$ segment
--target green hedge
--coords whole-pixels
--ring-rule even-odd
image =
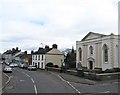
[[[120,72],[120,68],[112,68],[116,71],[114,72]]]
[[[96,73],[102,73],[102,68],[95,68],[94,71]]]

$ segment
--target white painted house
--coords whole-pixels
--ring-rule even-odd
[[[61,62],[65,61],[64,60],[64,54],[57,49],[57,45],[55,44],[53,44],[51,49],[50,47],[49,49],[49,46],[47,46],[44,48],[39,48],[38,51],[34,52],[32,55],[32,65],[37,66],[37,68],[44,69],[45,69],[46,64],[49,63],[53,63],[53,65],[58,65],[59,68],[61,66]]]
[[[41,48],[39,48],[38,51],[34,52],[32,55],[32,64],[33,66],[37,66],[37,68],[45,69],[45,53],[46,55],[45,49]]]
[[[96,68],[101,68],[103,70],[114,68],[117,68],[118,66],[118,35],[114,35],[112,32],[110,35],[105,35],[97,33],[90,32],[80,41],[76,41],[76,69],[77,67],[79,62],[81,63],[83,67],[87,67],[87,69],[91,69],[94,70]]]

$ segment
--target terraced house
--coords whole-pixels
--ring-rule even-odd
[[[53,65],[57,65],[59,68],[61,66],[61,62],[65,61],[64,60],[64,54],[57,49],[57,45],[55,44],[53,44],[51,49],[50,47],[49,49],[49,46],[45,46],[45,48],[39,48],[38,51],[34,52],[32,55],[32,65],[37,66],[37,68],[44,69],[45,69],[46,64],[51,63],[53,63]]]
[[[110,35],[106,35],[97,33],[90,32],[80,41],[76,41],[76,68],[78,68],[78,65],[79,61],[82,65],[82,66],[88,69],[94,70],[96,68],[101,68],[103,71],[107,69],[118,68],[118,35],[114,35],[112,32]]]

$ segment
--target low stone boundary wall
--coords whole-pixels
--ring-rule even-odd
[[[98,74],[91,72],[83,72],[83,76],[82,77],[93,80],[101,81],[104,80],[109,80],[116,79],[120,79],[119,75],[120,77],[120,72],[114,73],[108,73]],[[76,76],[79,76],[79,74],[77,70],[71,70],[69,69],[64,72],[62,73],[65,73]],[[48,67],[47,69],[48,71],[61,72],[61,68]],[[81,77],[81,76],[80,75],[80,77]]]

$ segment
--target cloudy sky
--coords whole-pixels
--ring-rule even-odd
[[[72,48],[72,46],[76,47],[76,41],[80,41],[87,33],[91,31],[104,34],[109,34],[111,33],[118,34],[118,1],[120,0],[0,0],[0,52],[2,53],[8,49],[18,47],[23,50],[35,50],[45,45],[49,45],[51,47],[54,43],[58,44],[58,48],[61,50],[68,48]],[[45,44],[40,44],[43,43]]]

